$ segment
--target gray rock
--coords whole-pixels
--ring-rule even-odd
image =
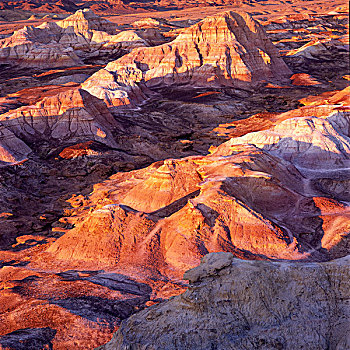
[[[109,343],[99,349],[104,350],[173,350],[177,349],[196,350],[202,349],[233,350],[257,349],[316,350],[332,349],[337,350],[349,349],[350,319],[349,299],[350,295],[350,256],[324,263],[246,261],[234,258],[230,253],[212,253],[203,258],[200,266],[185,273],[185,278],[190,280],[190,286],[184,294],[139,312],[123,322],[120,328]]]

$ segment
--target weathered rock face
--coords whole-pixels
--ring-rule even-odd
[[[350,311],[348,303],[350,296],[350,262],[348,257],[326,263],[256,262],[238,260],[230,252],[205,255],[200,266],[185,273],[184,278],[190,280],[190,286],[185,293],[168,301],[151,307],[123,321],[122,325],[109,343],[99,348],[101,350],[150,350],[160,349],[165,350],[186,349],[190,350],[205,349],[279,349],[298,350],[304,348],[312,350],[322,350],[331,349],[344,350],[350,348]]]
[[[100,89],[106,95],[114,95],[127,92],[134,84],[141,84],[149,88],[172,86],[211,87],[224,87],[251,88],[264,81],[283,81],[290,76],[291,72],[280,57],[278,51],[267,37],[261,26],[248,15],[231,12],[226,12],[219,15],[209,17],[185,30],[173,42],[150,48],[136,49],[131,53],[109,64],[102,71],[98,72],[87,81],[84,88],[97,96],[101,96]]]
[[[20,138],[16,137],[14,133],[10,130],[0,124],[0,165],[2,161],[3,163],[11,163],[20,161],[24,160],[31,151],[30,147],[23,142]]]
[[[72,66],[82,64],[82,62],[70,47],[64,47],[58,43],[50,42],[50,35],[45,35],[43,31],[32,26],[27,26],[15,32],[11,37],[0,40],[0,59],[2,63],[17,64],[21,64],[22,66],[46,68],[47,67],[57,67]]]
[[[83,60],[90,57],[102,56],[107,54],[116,55],[131,51],[134,47],[149,46],[149,44],[134,32],[130,31],[116,34],[116,25],[98,16],[92,10],[78,10],[76,13],[61,21],[44,23],[37,27],[31,26],[27,26],[17,31],[10,37],[0,40],[0,62],[15,65],[39,68],[46,68],[81,65]]]

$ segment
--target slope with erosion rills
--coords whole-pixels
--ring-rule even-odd
[[[229,251],[242,258],[261,259],[326,260],[346,254],[349,225],[349,194],[346,190],[349,183],[348,169],[350,149],[349,130],[350,117],[349,112],[335,109],[328,116],[291,118],[279,122],[271,129],[250,134],[229,141],[212,150],[210,155],[158,162],[147,168],[127,173],[118,173],[103,183],[94,186],[94,191],[67,220],[76,225],[49,247],[46,253],[36,258],[38,265],[44,261],[71,266],[99,264],[103,266],[116,267],[124,271],[139,269],[143,273],[161,273],[171,277],[180,277],[185,270],[196,265],[202,255],[216,251]],[[290,146],[294,151],[290,157]]]
[[[245,89],[250,89],[266,81],[287,82],[291,72],[279,55],[278,51],[267,37],[262,27],[246,13],[225,12],[208,18],[182,31],[172,42],[151,48],[139,48],[115,61],[111,62],[103,69],[97,72],[83,83],[83,87],[93,95],[105,100],[107,104],[118,106],[120,98],[133,91],[142,94],[142,87],[148,89],[171,86],[196,88],[201,87],[233,87]]]

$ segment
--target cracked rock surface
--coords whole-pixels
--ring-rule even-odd
[[[234,258],[231,253],[213,253],[205,256],[200,266],[186,272],[183,278],[190,281],[190,286],[186,292],[165,302],[153,306],[134,315],[124,322],[109,343],[98,349],[103,350],[145,350],[206,349],[231,350],[255,349],[322,350],[329,349],[344,350],[350,348],[349,329],[350,323],[349,296],[350,278],[349,256],[326,263],[303,263],[256,261],[245,261]]]

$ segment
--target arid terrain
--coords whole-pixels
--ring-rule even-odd
[[[0,349],[28,350],[51,349],[60,350],[101,348],[108,350],[227,349],[350,350],[349,269],[350,237],[350,124],[349,7],[346,1],[196,1],[72,1],[0,1]]]

